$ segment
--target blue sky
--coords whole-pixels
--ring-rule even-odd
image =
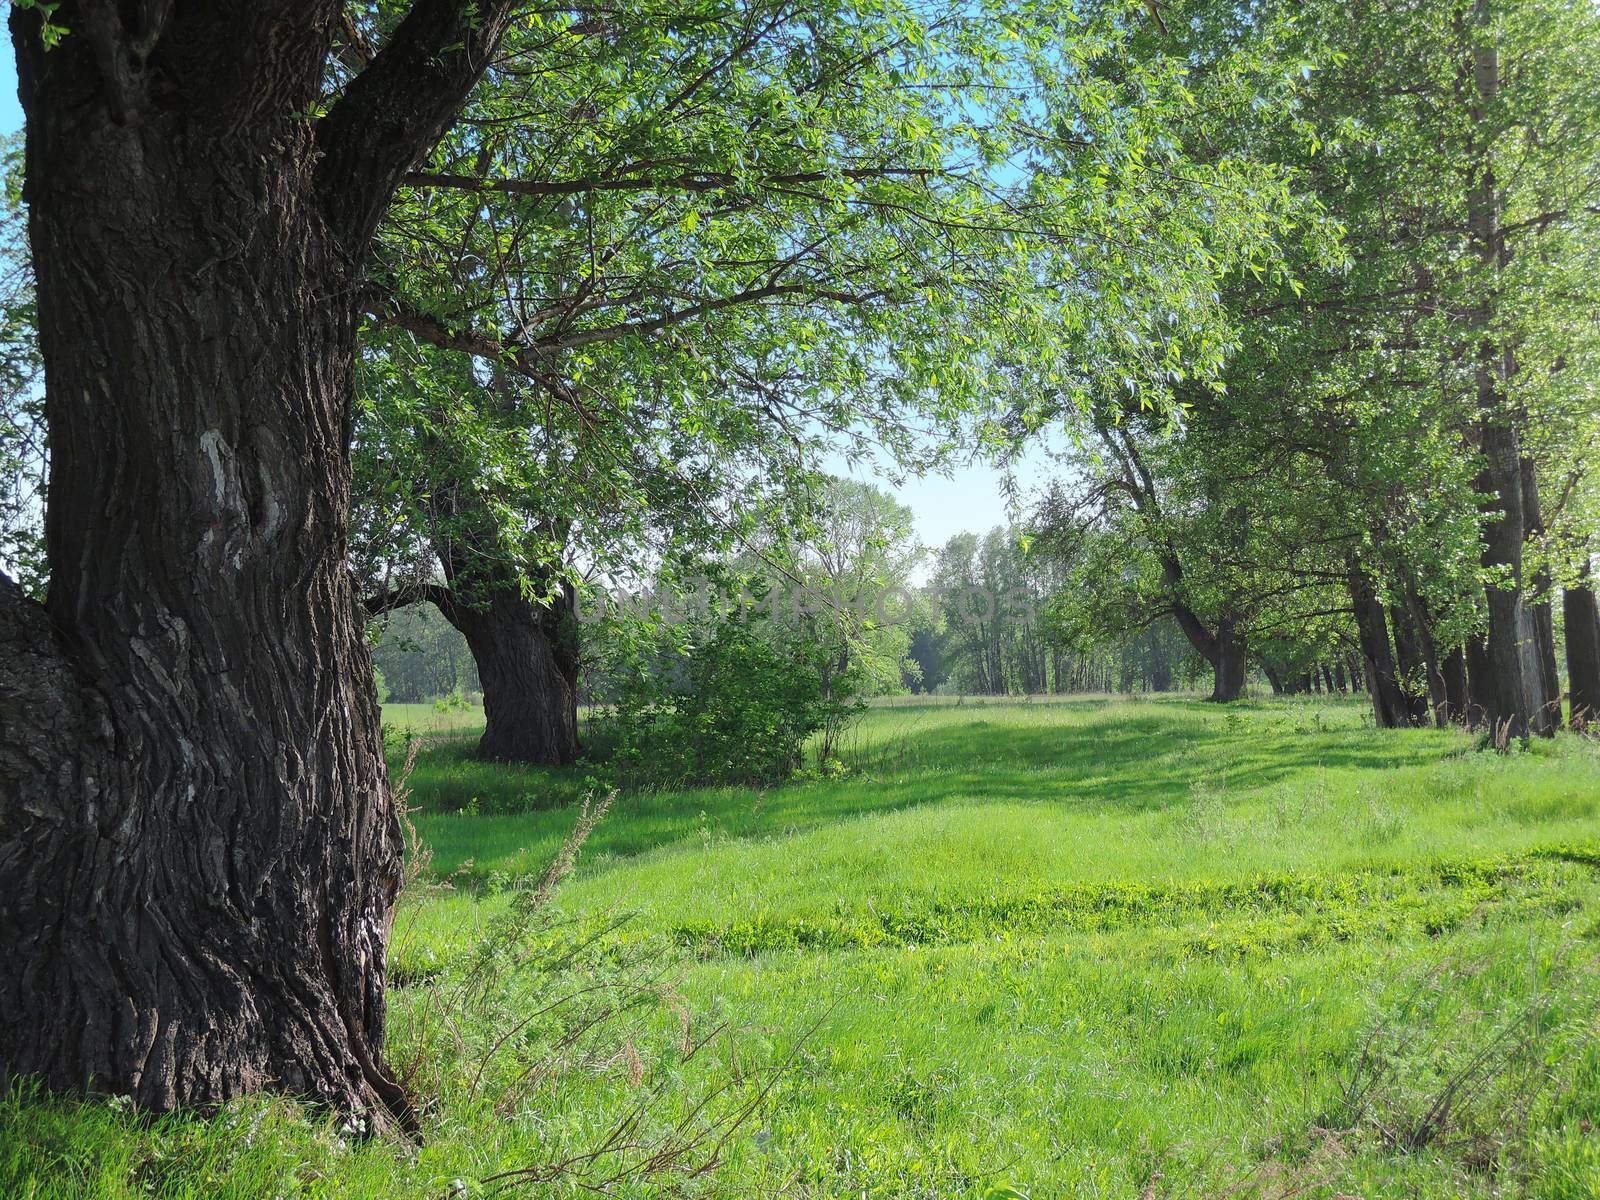
[[[970,464],[956,468],[947,476],[931,476],[907,480],[899,487],[867,467],[848,472],[841,461],[836,470],[873,482],[896,497],[914,511],[918,536],[929,547],[941,546],[957,533],[966,531],[981,532],[1009,522],[1001,473],[984,463]],[[0,134],[10,134],[22,127],[22,112],[18,102],[14,58],[9,38],[0,37],[0,130]],[[1039,467],[1025,462],[1019,475],[1025,491],[1042,481]]]
[[[23,122],[21,109],[17,99],[17,83],[13,50],[8,36],[0,36],[0,44],[4,45],[0,53],[0,133],[9,134],[21,128]]]
[[[899,487],[868,464],[859,464],[853,469],[839,458],[829,465],[834,473],[870,482],[893,495],[913,511],[918,538],[928,548],[938,548],[956,534],[969,531],[983,533],[998,525],[1009,524],[1014,515],[1008,513],[1002,472],[983,462],[974,462],[956,466],[946,475],[932,475],[906,479]],[[1042,456],[1030,456],[1018,465],[1017,478],[1023,501],[1049,478]]]

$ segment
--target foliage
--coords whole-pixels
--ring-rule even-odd
[[[835,671],[835,650],[828,642],[777,626],[760,606],[740,606],[700,619],[686,629],[666,671],[657,660],[612,662],[609,672],[615,690],[612,710],[596,722],[596,740],[606,747],[624,778],[662,787],[715,784],[776,784],[789,778],[803,765],[808,741],[821,733],[826,744],[836,744],[841,725],[862,708],[853,671]]]
[[[1054,694],[1091,691],[1166,691],[1194,682],[1193,658],[1171,627],[1146,621],[1109,621],[1092,627],[1068,617],[1119,579],[1102,559],[1095,569],[1079,569],[1081,561],[1067,561],[1027,528],[995,528],[984,534],[958,534],[938,551],[926,596],[932,617],[923,646],[947,690],[976,694]]]
[[[786,547],[786,561],[793,566],[766,586],[787,592],[792,602],[779,606],[778,616],[833,651],[823,668],[823,691],[832,691],[836,676],[847,675],[846,686],[861,695],[889,695],[903,690],[907,678],[915,676],[916,666],[909,658],[910,637],[921,607],[912,585],[912,575],[924,553],[914,536],[912,511],[872,484],[829,476],[822,481],[811,526],[815,537],[799,545]]]
[[[1588,462],[1596,434],[1593,260],[1600,167],[1600,112],[1582,81],[1592,74],[1600,38],[1593,8],[1558,3],[1258,4],[1248,13],[1201,0],[1166,6],[1167,27],[1198,63],[1191,86],[1203,106],[1229,114],[1202,134],[1210,152],[1277,164],[1318,228],[1339,236],[1281,240],[1282,270],[1236,269],[1218,289],[1228,359],[1214,380],[1172,375],[1172,411],[1140,411],[1118,387],[1098,390],[1087,435],[1068,446],[1059,483],[1038,515],[1039,533],[1053,536],[1075,579],[1059,615],[1073,629],[1109,637],[1185,609],[1205,629],[1229,621],[1256,659],[1282,677],[1340,660],[1357,646],[1349,579],[1362,576],[1396,624],[1396,656],[1416,641],[1418,664],[1398,664],[1404,692],[1416,697],[1440,676],[1438,660],[1485,630],[1485,586],[1506,583],[1506,567],[1485,568],[1483,538],[1501,501],[1486,493],[1486,426],[1512,426],[1529,479],[1526,520],[1526,569],[1510,583],[1532,605],[1548,604],[1553,586],[1582,572],[1594,531]],[[1212,70],[1250,47],[1294,75],[1270,103],[1267,77]],[[1493,101],[1476,103],[1469,66],[1477,55],[1500,65]],[[1485,218],[1498,227],[1490,249],[1475,230]],[[1485,352],[1502,355],[1492,371],[1479,370]],[[1473,188],[1492,177],[1488,199]]]
[[[0,145],[4,186],[0,196],[0,568],[33,594],[43,594],[45,576],[42,530],[47,456],[44,440],[42,366],[37,343],[32,268],[26,240],[25,215],[21,201],[22,167],[21,136],[16,134]]]
[[[1167,127],[1199,121],[1180,58],[1138,49],[1132,13],[1110,9],[1090,19],[1054,1],[1002,6],[859,0],[796,7],[780,0],[535,16],[513,28],[459,126],[409,175],[381,241],[363,365],[356,466],[358,572],[373,585],[434,580],[438,564],[463,546],[465,570],[543,598],[580,569],[612,578],[671,571],[683,554],[736,551],[765,528],[796,523],[802,536],[819,463],[830,449],[852,460],[873,444],[909,467],[996,437],[999,399],[1050,378],[1077,397],[1084,375],[1129,381],[1160,404],[1152,379],[1179,367],[1204,377],[1221,361],[1210,312],[1218,276],[1237,260],[1274,261],[1287,198],[1273,167],[1236,158],[1187,161]],[[380,5],[370,17],[377,36],[393,15]]]

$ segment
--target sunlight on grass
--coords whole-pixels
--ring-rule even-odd
[[[125,1197],[158,1180],[161,1195],[318,1195],[401,1196],[478,1195],[475,1179],[537,1159],[551,1138],[599,1141],[645,1086],[685,1096],[749,1065],[793,1059],[779,1084],[726,1146],[723,1168],[687,1195],[899,1198],[1285,1196],[1571,1198],[1600,1194],[1592,1132],[1599,1121],[1600,747],[1568,737],[1510,757],[1480,752],[1458,731],[1375,731],[1360,702],[1259,702],[1223,709],[1192,700],[907,700],[873,706],[846,748],[847,774],[771,788],[621,794],[556,902],[565,918],[606,928],[604,945],[669,972],[659,1005],[568,1066],[538,1102],[506,1113],[449,1101],[419,1155],[348,1143],[282,1102],[251,1101],[210,1122],[138,1124],[105,1106],[14,1105],[3,1113],[23,1156],[0,1160],[0,1181],[27,1159],[58,1162],[59,1179],[6,1194]],[[403,1058],[447,982],[479,951],[522,874],[543,870],[604,768],[525,769],[475,762],[467,717],[428,729],[409,707],[389,706],[389,725],[429,739],[410,781],[416,824],[434,858],[397,917],[391,956],[396,1055]],[[1385,1130],[1410,1129],[1454,1063],[1498,1063],[1424,1152],[1397,1151]],[[684,1063],[682,1045],[710,1034],[713,1051]],[[94,1148],[68,1166],[47,1147]],[[1538,1035],[1483,1040],[1532,1020]],[[271,1149],[248,1131],[272,1128]]]

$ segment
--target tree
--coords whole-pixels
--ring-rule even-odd
[[[0,936],[22,967],[0,986],[0,1076],[37,1076],[54,1089],[122,1091],[152,1109],[216,1101],[262,1086],[309,1094],[376,1121],[412,1118],[383,1057],[385,943],[401,858],[360,611],[348,567],[353,379],[363,317],[539,385],[580,424],[590,409],[591,346],[634,347],[618,374],[642,378],[646,336],[753,296],[812,296],[817,307],[703,364],[690,411],[765,352],[800,344],[780,378],[816,366],[819,422],[837,396],[949,415],[998,360],[1063,362],[1103,325],[1088,314],[1117,279],[1120,297],[1204,296],[1210,265],[1187,246],[1144,263],[1120,241],[1141,211],[1176,229],[1168,194],[1145,169],[1137,147],[1184,101],[1178,63],[1133,72],[1110,98],[1076,63],[1117,58],[1126,33],[1114,23],[1077,34],[1076,14],[1047,3],[1004,22],[952,5],[951,41],[901,29],[890,42],[953,76],[913,81],[945,97],[965,149],[946,147],[924,121],[897,123],[892,136],[943,170],[946,154],[969,154],[977,170],[908,249],[891,214],[928,179],[875,174],[864,189],[848,163],[813,164],[833,143],[798,136],[816,73],[849,69],[854,40],[806,41],[823,23],[787,7],[740,9],[755,33],[776,17],[795,35],[778,56],[801,101],[765,113],[784,158],[760,163],[738,153],[754,132],[741,111],[715,131],[735,170],[713,178],[634,158],[613,94],[591,96],[563,130],[606,174],[541,179],[527,142],[500,156],[495,130],[546,124],[537,83],[577,47],[622,39],[645,66],[665,60],[663,42],[713,15],[692,4],[663,30],[658,12],[529,14],[512,29],[512,0],[428,0],[343,7],[328,0],[147,4],[14,5],[10,19],[27,122],[27,187],[51,473],[45,532],[49,590],[42,605],[1,583]],[[1009,160],[1003,129],[1029,129],[1036,114],[990,77],[990,66],[1018,61],[1053,98],[1051,140],[1074,143],[1097,115],[1114,131],[1132,113],[1138,137],[1076,144],[1074,162],[1097,186],[1020,191],[1000,210],[973,206]],[[570,267],[545,276],[539,247],[592,250],[592,228],[610,229],[617,252],[665,250],[666,291],[636,293],[631,259],[573,304]],[[782,194],[797,212],[852,213],[849,229],[813,228],[820,250],[793,262],[795,222],[779,222],[751,243],[735,222],[713,254],[680,241]],[[676,196],[669,227],[619,208],[609,221],[563,206],[560,196],[585,191],[620,202],[646,183]],[[521,274],[463,266],[440,247],[464,244],[486,265],[528,258],[566,301],[550,326]],[[1233,228],[1228,200],[1251,192],[1220,177],[1184,229]],[[487,95],[533,103],[447,132],[483,76]],[[716,109],[748,81],[736,72],[719,96],[666,93],[664,111]],[[817,262],[879,269],[839,300]],[[509,241],[496,232],[494,197],[530,202]],[[973,306],[1004,304],[1006,322],[964,322]],[[675,66],[694,81],[713,65],[696,50]],[[1162,281],[1190,260],[1204,268],[1171,289]],[[837,26],[875,37],[849,10]],[[965,329],[1004,332],[991,346]],[[969,93],[1000,98],[964,109]]]
[[[470,363],[424,346],[398,363],[370,350],[363,365],[362,417],[357,430],[356,477],[360,486],[353,557],[366,611],[371,617],[424,600],[434,606],[466,641],[484,697],[485,727],[478,753],[488,760],[565,764],[576,759],[579,652],[575,591],[562,569],[572,519],[551,503],[550,484],[573,468],[543,439],[517,429],[509,414],[522,400],[503,373],[487,384],[475,377]],[[501,486],[488,493],[477,482],[492,473]]]
[[[485,756],[567,763],[577,755],[570,611],[575,560],[604,572],[629,565],[645,535],[670,524],[673,540],[733,541],[696,511],[735,492],[734,451],[779,483],[805,474],[822,440],[859,426],[904,442],[899,405],[958,404],[963,381],[981,377],[982,336],[1002,323],[971,319],[978,308],[1005,309],[1007,336],[1026,335],[1006,282],[1017,258],[1005,239],[1028,233],[1027,218],[999,191],[982,193],[999,132],[979,131],[967,102],[1009,67],[983,21],[954,9],[883,10],[873,3],[796,6],[782,0],[577,22],[542,16],[513,31],[505,48],[556,43],[541,72],[494,78],[474,96],[471,119],[412,174],[418,188],[387,228],[372,316],[385,335],[364,376],[374,382],[362,450],[377,449],[376,494],[417,547],[409,586],[391,587],[394,547],[357,545],[383,586],[368,594],[373,610],[428,592],[472,642],[486,694]],[[404,339],[478,357],[478,373]],[[390,503],[394,466],[412,503]],[[947,79],[928,74],[928,58],[951,60]],[[527,470],[530,452],[550,469]],[[391,521],[362,522],[388,535]]]
[[[911,589],[911,574],[923,553],[914,536],[912,511],[872,484],[830,476],[821,483],[814,539],[793,549],[803,621],[817,627],[817,636],[833,650],[824,666],[823,695],[831,695],[833,679],[853,674],[857,694],[883,694],[898,691],[911,662],[908,658],[916,605]]]
[[[398,609],[375,622],[374,666],[389,692],[384,699],[399,702],[422,702],[461,693],[480,692],[479,680],[465,639],[432,605],[421,603]]]
[[[316,1097],[374,1121],[414,1119],[383,1057],[385,943],[400,872],[401,835],[386,777],[371,666],[345,560],[353,359],[371,240],[406,170],[438,139],[493,56],[514,10],[511,2],[422,0],[376,24],[346,20],[327,0],[118,6],[88,1],[12,8],[11,23],[27,125],[27,188],[51,457],[46,539],[50,584],[43,606],[0,581],[0,795],[0,939],[16,967],[0,986],[0,1077],[37,1077],[53,1089],[117,1091],[157,1110],[273,1087]]]
[[[749,533],[747,497],[803,488],[825,453],[868,437],[902,458],[921,458],[925,425],[944,425],[1014,382],[999,365],[1099,361],[1108,373],[1149,354],[1138,338],[1101,336],[1204,301],[1215,271],[1253,232],[1263,181],[1211,170],[1200,183],[1148,168],[1142,149],[1187,102],[1177,63],[1129,58],[1125,13],[1083,27],[1075,13],[1049,3],[1023,5],[1001,22],[966,5],[884,10],[873,3],[810,5],[764,0],[678,18],[583,22],[606,36],[558,37],[560,51],[540,73],[492,78],[474,97],[472,118],[409,176],[417,185],[386,230],[375,293],[357,481],[382,518],[357,522],[381,543],[356,547],[374,610],[428,591],[475,644],[489,712],[485,755],[562,763],[577,756],[569,654],[555,653],[577,561],[608,573],[657,527],[727,549]],[[506,48],[557,38],[563,17],[515,29]],[[481,360],[476,371],[424,351],[424,343]],[[1116,89],[1078,67],[1088,60],[1121,74]],[[1054,158],[1056,171],[1018,170],[1035,156]],[[730,483],[756,461],[764,478]],[[411,548],[382,544],[399,529]],[[696,510],[716,505],[717,529]]]
[[[1108,465],[1091,463],[1091,485],[1077,501],[1101,499],[1112,519],[1131,506],[1142,521],[1109,520],[1109,530],[1136,528],[1166,560],[1131,574],[1131,596],[1196,590],[1196,564],[1211,571],[1213,615],[1199,612],[1202,647],[1225,612],[1248,614],[1249,640],[1275,685],[1288,689],[1295,669],[1357,644],[1379,725],[1462,719],[1488,724],[1502,737],[1550,731],[1560,704],[1552,591],[1569,580],[1580,610],[1592,517],[1578,488],[1594,429],[1593,253],[1600,111],[1585,87],[1600,41],[1593,9],[1556,4],[1439,3],[1173,5],[1167,26],[1197,64],[1195,86],[1235,118],[1200,130],[1211,153],[1277,164],[1310,213],[1325,212],[1342,234],[1332,254],[1316,239],[1282,241],[1285,272],[1250,265],[1223,284],[1225,366],[1208,390],[1174,375],[1166,386],[1182,407],[1182,421],[1152,420],[1131,405],[1132,386],[1096,389]],[[1251,43],[1302,78],[1279,105],[1237,104],[1228,77],[1211,69]],[[1568,645],[1584,663],[1585,619]]]
[[[943,668],[961,691],[988,694],[1033,694],[1082,690],[1109,690],[1115,685],[1103,675],[1104,660],[1086,671],[1085,656],[1071,653],[1058,631],[1049,629],[1042,615],[1059,583],[1052,562],[1030,554],[1021,529],[996,527],[984,534],[957,534],[939,551],[927,595],[940,624],[939,655]]]
[[[1423,412],[1475,469],[1477,621],[1473,629],[1446,618],[1450,638],[1436,637],[1429,685],[1459,677],[1454,640],[1465,640],[1472,715],[1505,737],[1553,732],[1560,701],[1551,595],[1555,579],[1546,550],[1553,532],[1543,489],[1570,474],[1572,458],[1587,442],[1571,398],[1591,388],[1596,359],[1591,313],[1597,298],[1583,268],[1592,254],[1600,111],[1585,83],[1600,52],[1600,30],[1593,8],[1559,3],[1440,2],[1414,5],[1331,5],[1315,10],[1313,55],[1327,67],[1313,81],[1309,107],[1326,150],[1317,189],[1346,224],[1354,270],[1318,290],[1307,305],[1343,314],[1322,336],[1323,358],[1389,410]],[[1447,555],[1421,553],[1398,572],[1427,593],[1432,582],[1420,562],[1453,576],[1467,549],[1452,536]],[[1433,481],[1416,471],[1401,486],[1413,497],[1425,496]],[[1425,432],[1398,444],[1434,448],[1439,437]]]

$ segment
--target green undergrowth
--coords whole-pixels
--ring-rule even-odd
[[[1028,937],[1061,930],[1088,931],[1135,927],[1152,928],[1153,948],[1162,952],[1231,954],[1276,953],[1362,937],[1393,938],[1404,928],[1436,937],[1498,910],[1557,915],[1577,910],[1600,862],[1600,847],[1536,850],[1520,856],[1428,864],[1411,868],[1368,869],[1337,876],[1274,876],[1250,880],[1177,884],[1101,883],[1058,886],[1033,895],[935,896],[918,909],[770,919],[759,917],[728,924],[686,923],[673,927],[668,936],[699,954],[753,955],[778,950],[836,950]]]
[[[732,922],[683,922],[659,930],[638,919],[619,923],[619,938],[686,950],[699,959],[727,955],[749,957],[781,951],[828,951],[944,945],[977,940],[1013,940],[1063,932],[1141,929],[1149,934],[1143,953],[1161,956],[1279,954],[1357,938],[1392,939],[1408,932],[1436,938],[1466,926],[1581,912],[1584,898],[1600,888],[1600,844],[1544,847],[1512,855],[1366,868],[1335,875],[1283,875],[1163,884],[1122,882],[1061,885],[1032,893],[972,895],[933,892],[914,904],[888,909],[852,906],[840,897],[831,912],[776,916],[761,913]],[[437,928],[420,932],[413,912],[402,917],[392,959],[393,976],[405,983],[428,979],[471,946],[456,924],[454,937],[440,937]],[[480,917],[499,909],[493,898],[474,907]],[[1598,916],[1583,935],[1600,936]]]
[[[1454,731],[1377,731],[1356,702],[1258,702],[1227,708],[1186,701],[917,701],[873,708],[844,752],[845,774],[772,787],[620,792],[539,925],[522,928],[531,887],[573,827],[573,801],[594,790],[596,763],[556,772],[476,763],[469,736],[445,735],[421,751],[411,781],[415,824],[433,856],[402,902],[391,947],[390,1054],[425,1105],[422,1144],[356,1138],[335,1119],[281,1099],[246,1098],[207,1118],[143,1117],[111,1102],[63,1103],[17,1094],[0,1101],[0,1197],[73,1198],[616,1196],[794,1197],[798,1200],[1053,1200],[1064,1197],[1459,1200],[1595,1200],[1600,1176],[1600,746],[1567,736],[1509,756],[1484,753]],[[683,1153],[660,1169],[632,1170],[664,1146]],[[679,1128],[714,1132],[687,1151]],[[470,982],[496,963],[493,990]]]

